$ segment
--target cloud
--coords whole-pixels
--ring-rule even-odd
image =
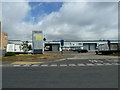
[[[8,33],[9,37],[8,35],[9,39],[23,39],[24,35],[24,33],[27,33],[26,30],[27,32],[27,29],[24,25],[22,21],[22,19],[26,16],[28,12],[31,8],[29,6],[27,2],[23,2],[17,3],[19,2],[15,3],[17,2],[7,2],[3,3],[2,11],[2,15],[3,23],[2,21],[3,25],[3,31]]]
[[[54,39],[64,39],[71,40],[92,39],[117,39],[118,37],[118,30],[117,28],[118,24],[117,19],[118,21],[117,7],[117,3],[64,3],[60,10],[58,12],[54,12],[44,18],[42,22],[41,28],[47,33],[49,38]]]
[[[3,21],[4,25],[3,26],[3,30],[9,34],[9,39],[16,39],[27,40],[31,40],[32,38],[31,39],[32,30],[43,30],[47,38],[47,40],[59,40],[63,39],[68,40],[79,40],[94,39],[92,40],[99,39],[117,39],[118,37],[118,18],[117,3],[111,3],[107,2],[102,3],[96,2],[87,2],[81,3],[83,2],[67,3],[63,3],[62,7],[58,10],[60,11],[53,12],[47,15],[44,15],[41,19],[41,15],[38,23],[26,22],[23,21],[23,19],[26,15],[27,17],[28,12],[32,9],[27,2],[23,2],[25,3],[5,3],[3,6]]]
[[[0,3],[0,21],[2,21],[2,3]]]

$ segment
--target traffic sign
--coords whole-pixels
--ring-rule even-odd
[[[61,42],[61,46],[64,46],[64,40],[59,41]]]

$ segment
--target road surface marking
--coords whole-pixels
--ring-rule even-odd
[[[20,67],[22,65],[12,65],[15,67]]]
[[[98,62],[102,63],[104,62],[100,60]]]
[[[43,64],[39,66],[45,67],[49,65],[47,64]]]
[[[104,65],[113,65],[109,63],[108,63],[104,63]]]
[[[99,66],[104,64],[98,63],[94,63]]]
[[[68,65],[66,64],[60,64],[60,66],[64,66],[63,67]]]
[[[3,65],[0,65],[1,68]]]
[[[53,66],[53,67],[58,65],[56,64],[52,64],[49,66]]]
[[[40,65],[35,64],[33,65],[30,66],[36,67]]]
[[[24,64],[23,67],[28,67],[32,64]]]
[[[37,64],[41,63],[45,63],[43,62],[28,62],[18,61],[20,62],[17,61],[11,64],[36,64],[39,63]]]
[[[112,65],[118,65],[118,63],[112,63]]]
[[[93,60],[88,60],[91,62]]]
[[[88,60],[91,62],[95,62],[95,60]]]
[[[77,66],[74,64],[69,64],[69,66]]]
[[[88,66],[94,66],[94,64],[90,63],[85,64]]]
[[[119,62],[119,60],[113,60],[113,62]]]
[[[96,60],[94,60],[94,62],[99,62]]]
[[[58,61],[63,61],[67,59],[58,59],[60,60],[55,60]]]
[[[85,66],[85,64],[78,64],[78,66]]]

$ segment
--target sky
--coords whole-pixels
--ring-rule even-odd
[[[2,29],[3,31],[8,33],[8,37],[11,41],[11,39],[24,40],[31,40],[32,38],[32,31],[37,30],[42,30],[47,40],[63,40],[61,39],[68,40],[103,40],[118,39],[118,3],[116,2],[6,2],[2,3],[2,19],[0,15],[0,21],[2,21]],[[1,8],[1,3],[0,6]]]

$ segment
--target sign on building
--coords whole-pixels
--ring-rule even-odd
[[[43,35],[42,31],[32,31],[32,35],[33,49],[33,53],[36,54],[42,54],[44,50],[43,51],[44,47],[43,40]]]
[[[14,52],[15,51],[14,48],[15,50],[15,45],[13,44],[8,44],[7,47],[6,51],[9,52]]]

